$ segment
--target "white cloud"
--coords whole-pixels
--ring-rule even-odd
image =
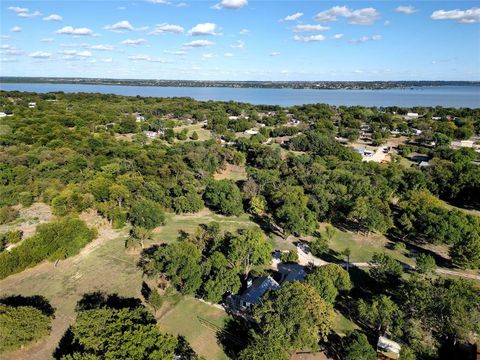
[[[78,52],[75,54],[79,57],[84,58],[91,57],[92,55],[92,53],[90,51],[86,50]]]
[[[10,36],[8,35],[0,35],[0,39],[2,40],[6,40],[10,39]]]
[[[220,35],[216,33],[217,27],[217,25],[213,23],[200,23],[202,24],[198,24],[191,29],[188,33],[193,36],[216,35]]]
[[[379,17],[379,13],[376,9],[371,7],[353,10],[345,6],[335,6],[330,9],[319,13],[315,16],[315,20],[323,22],[328,22],[337,21],[338,17],[342,17],[347,18],[350,24],[365,25],[369,25],[373,23]]]
[[[293,28],[293,32],[302,32],[319,31],[323,31],[328,30],[331,28],[330,27],[319,25],[314,25],[304,24],[300,24],[302,25],[297,25]]]
[[[204,53],[203,55],[202,53],[202,58],[205,59],[209,59],[214,57],[214,54],[210,53]]]
[[[129,60],[140,61],[149,61],[151,60],[150,56],[146,55],[133,55],[128,57]]]
[[[457,9],[448,11],[444,10],[438,10],[433,12],[430,19],[437,20],[453,20],[459,23],[465,23],[463,24],[471,23],[475,23],[480,22],[480,8],[470,8],[472,9],[462,10]]]
[[[271,52],[269,55],[269,56],[274,57],[274,56],[278,56],[282,53],[278,52]]]
[[[148,2],[154,4],[168,4],[171,3],[166,0],[145,0]]]
[[[282,19],[284,21],[293,21],[297,20],[305,14],[301,12],[298,12],[291,15],[289,15]]]
[[[39,41],[43,42],[48,43],[54,42],[54,39],[52,38],[44,38]]]
[[[407,6],[399,6],[396,8],[395,9],[396,12],[402,13],[408,15],[412,14],[418,11],[414,6],[409,5]]]
[[[104,29],[109,30],[114,32],[135,31],[143,31],[147,29],[148,29],[148,27],[144,27],[136,28],[127,20],[123,20],[114,24],[105,26]]]
[[[352,39],[348,41],[351,43],[364,43],[368,41],[379,41],[383,39],[384,38],[380,35],[375,35],[371,36],[363,36],[357,39]]]
[[[247,5],[248,5],[248,0],[223,0],[212,7],[215,9],[239,9]]]
[[[30,10],[27,8],[23,8],[15,6],[12,6],[8,7],[8,9],[9,10],[13,11],[17,13],[22,13],[27,12]]]
[[[52,55],[51,53],[39,51],[37,51],[29,54],[28,56],[33,58],[46,59],[51,57]]]
[[[242,35],[246,35],[250,32],[249,31],[248,29],[244,29],[240,30],[239,34]]]
[[[237,40],[235,44],[231,45],[232,49],[233,48],[243,49],[245,46],[245,42],[241,40]]]
[[[143,44],[146,43],[146,40],[142,38],[138,38],[140,39],[127,39],[121,42],[123,45],[134,46],[138,46]]]
[[[317,34],[317,35],[306,36],[302,36],[296,35],[292,38],[296,41],[300,41],[306,43],[323,41],[327,38],[325,36],[321,34]]]
[[[343,33],[339,33],[334,35],[333,34],[332,39],[340,39],[344,37],[344,34]]]
[[[105,63],[109,63],[113,62],[113,59],[111,58],[106,58],[99,60]]]
[[[231,53],[224,53],[224,56],[227,57],[232,57],[235,55]]]
[[[392,24],[391,23],[389,20],[385,20],[384,22],[384,26],[388,26]]]
[[[208,40],[197,40],[193,41],[186,43],[183,44],[184,47],[189,48],[205,47],[213,45],[214,43]]]
[[[164,50],[163,53],[175,55],[179,56],[183,56],[187,54],[187,52],[185,51],[180,50],[176,51]]]
[[[89,47],[89,48],[93,50],[106,51],[110,51],[114,50],[114,46],[107,44],[100,44],[96,45],[93,45]]]
[[[12,27],[10,31],[13,32],[21,32],[22,30],[23,29],[19,26],[16,26]]]
[[[43,18],[43,20],[48,21],[61,21],[63,20],[62,16],[61,16],[57,14],[52,14],[48,16]]]
[[[182,33],[184,32],[184,28],[182,26],[171,24],[166,23],[162,23],[155,26],[155,29],[148,34],[153,35],[157,35],[167,33],[172,33],[177,34]]]
[[[57,34],[74,35],[88,36],[92,36],[94,32],[90,29],[85,27],[79,28],[74,28],[71,26],[66,26],[56,31]]]
[[[24,52],[14,47],[11,47],[7,49],[3,49],[1,52],[2,55],[11,56],[15,56],[24,54],[22,53]]]
[[[129,60],[136,61],[144,61],[153,62],[168,63],[172,62],[171,60],[159,58],[158,59],[152,58],[148,55],[140,54],[136,55],[133,55],[128,57]]]
[[[30,18],[37,17],[43,15],[38,11],[36,11],[32,13],[24,12],[20,12],[16,14],[20,17],[26,18]]]

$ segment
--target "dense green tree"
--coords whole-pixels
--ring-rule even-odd
[[[327,334],[331,331],[333,316],[333,311],[331,305],[324,301],[311,286],[300,282],[292,282],[285,285],[278,291],[270,292],[258,307],[254,309],[254,317],[258,323],[262,334],[268,338],[273,336],[282,341],[282,347],[287,351],[294,351],[298,349],[306,350],[307,349],[318,350],[318,344],[321,339],[325,339]]]
[[[344,338],[343,341],[345,345],[344,352],[345,355],[341,359],[348,360],[377,360],[377,353],[373,347],[370,344],[365,334],[358,331],[353,331]]]
[[[151,200],[146,199],[142,199],[133,204],[129,214],[129,218],[132,224],[136,226],[142,227],[148,229],[152,229],[165,223],[165,215],[163,210],[161,206],[157,203]]]
[[[160,246],[148,259],[145,265],[145,272],[149,275],[153,275],[162,274],[166,275],[172,284],[185,294],[194,294],[199,289],[202,284],[202,278],[201,253],[195,245],[189,242],[178,242]]]
[[[304,191],[302,187],[298,186],[286,186],[273,194],[273,200],[276,207],[273,214],[276,222],[283,229],[286,234],[302,235],[311,233],[315,230],[317,223],[311,210],[307,207],[308,201],[308,197],[304,195]]]
[[[417,256],[416,261],[416,270],[420,273],[424,274],[428,274],[434,272],[436,269],[436,263],[434,258],[430,255],[423,253],[421,253]]]
[[[371,267],[370,272],[371,276],[378,281],[384,284],[393,284],[397,283],[403,272],[402,264],[391,256],[385,253],[374,253],[370,262]]]
[[[257,228],[253,228],[240,231],[236,234],[231,234],[227,238],[227,258],[233,267],[238,268],[246,279],[254,266],[264,266],[270,263],[272,256],[271,254],[272,250],[271,244],[266,240],[262,231]]]
[[[4,304],[0,298],[0,353],[9,350],[19,348],[31,342],[39,339],[49,334],[51,329],[51,317],[40,310],[32,306],[20,306]]]
[[[373,298],[372,302],[368,304],[365,300],[360,300],[358,306],[358,311],[360,318],[371,326],[379,335],[383,335],[386,333],[395,333],[398,329],[402,321],[403,313],[395,303],[388,296],[380,295]]]
[[[92,355],[104,359],[154,359],[169,360],[173,358],[178,341],[174,336],[161,333],[156,326],[154,317],[142,307],[133,309],[127,308],[116,309],[112,308],[98,308],[79,311],[75,322],[71,329],[74,344],[78,344],[78,348],[70,355],[74,358],[84,358]],[[69,357],[61,357],[65,359]]]
[[[232,181],[227,180],[211,181],[205,191],[204,197],[206,205],[225,215],[232,215],[239,216],[243,211],[242,198],[240,190]]]
[[[336,264],[329,264],[324,266],[314,268],[312,272],[309,273],[305,279],[306,283],[310,285],[317,290],[318,293],[322,298],[330,303],[334,303],[339,292],[347,292],[353,287],[348,272]]]

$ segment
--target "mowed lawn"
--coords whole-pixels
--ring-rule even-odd
[[[192,132],[196,132],[199,137],[197,141],[203,141],[211,139],[213,135],[211,131],[207,129],[205,129],[203,124],[200,123],[198,124],[187,125],[175,127],[173,129],[175,133],[178,133],[185,129],[187,129],[188,133],[187,134],[188,139],[184,141],[191,141],[190,136],[194,133]],[[180,142],[182,141],[176,140],[176,142]]]
[[[209,360],[219,360],[228,359],[217,339],[217,327],[222,328],[229,317],[224,310],[218,308],[191,297],[184,297],[178,303],[158,320],[159,327],[166,332],[176,334],[183,335],[197,353]],[[214,326],[209,325],[209,323],[214,324]]]

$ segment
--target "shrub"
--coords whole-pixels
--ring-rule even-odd
[[[25,268],[33,266],[46,259],[53,261],[63,259],[76,254],[89,242],[96,237],[96,231],[93,229],[89,229],[85,223],[77,218],[68,217],[53,222],[37,226],[37,234],[27,239],[21,244],[10,251],[0,254],[0,278],[4,278],[14,273],[24,270]]]
[[[19,214],[19,211],[10,206],[4,206],[0,208],[0,225],[8,223],[13,221],[18,218]]]

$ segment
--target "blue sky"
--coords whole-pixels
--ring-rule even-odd
[[[129,1],[5,1],[1,0],[1,25],[0,74],[6,76],[36,76],[224,80],[480,80],[480,6],[478,1],[298,1],[219,0],[215,1],[151,0]]]

